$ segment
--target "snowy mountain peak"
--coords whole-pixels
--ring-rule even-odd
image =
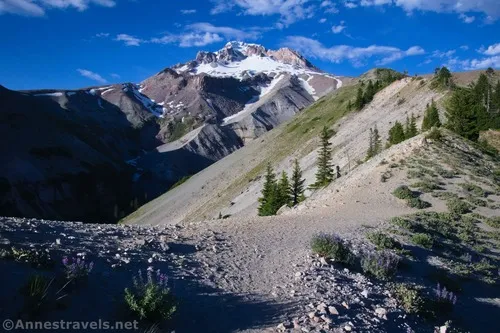
[[[173,67],[176,72],[180,74],[189,74],[193,75],[205,73],[211,76],[220,77],[234,77],[241,80],[247,78],[252,77],[259,73],[270,74],[276,75],[283,72],[293,74],[322,73],[322,71],[315,67],[310,62],[297,52],[288,48],[282,48],[278,50],[270,50],[259,44],[253,44],[237,41],[230,41],[221,49],[215,52],[199,51],[195,60],[184,64],[180,64]]]

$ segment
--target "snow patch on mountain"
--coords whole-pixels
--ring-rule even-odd
[[[40,97],[62,97],[64,94],[61,92],[53,92],[55,93],[50,93],[36,94],[33,96]]]
[[[262,98],[269,94],[273,89],[285,76],[283,75],[278,75],[266,86],[261,87],[260,94],[252,98],[245,106],[241,111],[233,115],[227,117],[223,119],[222,125],[226,125],[237,121],[243,118],[248,114],[253,112],[255,110],[255,106],[258,101],[262,100]]]
[[[302,86],[314,99],[314,100],[318,100],[319,98],[316,94],[316,92],[314,88],[310,85],[308,81],[312,78],[312,76],[307,79],[309,80],[302,79],[304,78],[299,78],[300,81]]]

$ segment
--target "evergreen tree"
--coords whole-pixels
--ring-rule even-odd
[[[405,139],[411,138],[410,137],[410,120],[408,115],[407,114],[406,121],[404,127],[404,133]]]
[[[439,117],[439,112],[437,108],[436,103],[432,100],[430,106],[429,104],[427,105],[422,124],[422,131],[426,131],[431,129],[433,127],[440,127],[441,123]]]
[[[259,216],[266,216],[275,215],[279,207],[277,207],[279,203],[278,200],[278,186],[276,180],[276,176],[270,163],[267,166],[265,180],[264,185],[262,191],[262,197],[258,199],[260,203],[258,210]]]
[[[494,111],[495,112],[498,114],[499,112],[500,114],[500,80],[498,80],[494,90],[492,94],[492,103]]]
[[[352,104],[351,100],[348,101],[347,110],[350,111],[352,110]]]
[[[368,103],[372,101],[374,96],[376,92],[373,84],[371,80],[369,80],[368,83],[366,90],[364,94],[363,99],[364,104]]]
[[[389,130],[389,144],[392,145],[397,144],[405,140],[405,133],[403,125],[400,122],[396,121],[394,126]]]
[[[290,206],[292,200],[291,195],[291,191],[290,182],[289,182],[287,173],[284,170],[278,183],[278,202],[277,207],[278,209],[282,207],[284,205]]]
[[[364,159],[368,160],[374,156],[374,136],[372,128],[370,128],[369,131],[369,146],[367,151],[366,158]]]
[[[487,112],[490,112],[491,108],[491,101],[493,93],[492,88],[490,84],[487,76],[483,73],[481,73],[476,83],[471,85],[472,90],[475,96],[477,103],[481,104],[485,107]]]
[[[366,160],[367,160],[376,155],[382,151],[382,145],[380,135],[377,126],[375,125],[374,129],[370,128],[369,137],[369,147],[367,153]]]
[[[477,104],[473,94],[469,89],[461,88],[455,91],[451,97],[447,105],[446,112],[447,122],[445,126],[454,132],[470,140],[476,140],[479,136],[479,132],[477,124],[477,106],[482,107]]]
[[[375,155],[379,154],[382,150],[382,144],[379,132],[377,126],[375,125],[373,132],[373,151],[374,155]]]
[[[364,105],[363,94],[363,89],[360,87],[359,86],[357,93],[357,94],[354,105],[358,111],[362,109]]]
[[[408,132],[407,131],[408,138],[414,137],[414,136],[418,135],[418,129],[416,123],[416,119],[413,113],[412,112],[409,125]]]
[[[330,137],[328,128],[325,126],[322,131],[320,137],[321,143],[321,147],[319,152],[317,161],[318,165],[318,170],[316,174],[316,181],[313,187],[317,188],[326,186],[333,180],[334,176],[334,172],[333,167],[331,163],[331,158],[332,152],[331,145],[332,145],[329,141],[329,137]]]
[[[297,159],[295,159],[294,164],[291,181],[291,202],[292,206],[296,205],[304,199],[304,184],[305,180],[302,177],[302,171],[300,167],[299,163]]]
[[[452,75],[448,68],[444,66],[438,70],[436,75],[435,78],[436,82],[441,86],[446,87],[451,87],[452,85]]]

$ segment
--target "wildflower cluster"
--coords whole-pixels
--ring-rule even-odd
[[[436,290],[434,288],[434,293],[437,299],[437,302],[442,303],[447,303],[451,305],[455,305],[457,301],[457,296],[452,292],[447,290],[445,286],[441,287],[439,283],[438,282]]]
[[[94,265],[93,261],[87,264],[84,259],[78,258],[74,258],[74,257],[70,259],[66,256],[62,258],[62,262],[65,268],[66,277],[69,279],[76,279],[86,277],[92,270]]]
[[[361,260],[361,266],[364,272],[370,274],[379,279],[386,280],[393,276],[397,271],[399,265],[400,259],[398,256],[389,251],[379,251],[381,252],[366,253]]]
[[[148,270],[146,278],[144,278],[142,271],[139,270],[138,276],[133,278],[133,288],[125,288],[125,301],[131,311],[138,315],[140,319],[154,320],[163,319],[170,319],[176,310],[175,301],[167,285],[167,279],[166,275],[157,270],[155,275],[152,271]]]

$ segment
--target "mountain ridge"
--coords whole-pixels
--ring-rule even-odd
[[[5,134],[9,142],[24,142],[25,153],[21,154],[24,165],[35,165],[40,176],[39,183],[14,177],[5,171],[1,182],[7,184],[0,196],[0,206],[8,215],[63,219],[87,219],[92,222],[103,221],[116,221],[142,204],[163,193],[180,179],[192,175],[236,150],[294,116],[317,99],[342,85],[341,80],[329,74],[319,71],[297,52],[286,49],[271,51],[260,45],[231,42],[215,53],[199,53],[198,58],[205,54],[206,60],[203,66],[210,66],[208,60],[212,59],[225,68],[233,68],[246,59],[257,60],[269,67],[249,71],[245,69],[221,76],[214,73],[180,73],[173,68],[167,68],[139,83],[123,83],[64,90],[50,89],[15,91],[2,88],[3,95],[15,96],[17,102],[1,109],[6,127]],[[74,163],[85,165],[81,171],[84,175],[92,175],[96,164],[102,163],[112,169],[116,168],[106,155],[120,157],[119,170],[128,170],[124,183],[129,190],[119,190],[115,181],[110,191],[125,193],[125,195],[113,195],[114,199],[90,217],[84,215],[84,210],[73,208],[74,213],[69,214],[61,209],[65,202],[72,201],[77,205],[75,198],[85,194],[51,171],[60,151],[73,151],[72,156],[63,165]],[[69,114],[78,116],[81,123],[64,129],[66,140],[35,140],[28,143],[17,129],[17,118],[29,123],[25,128],[36,128],[40,135],[50,137],[46,130],[54,127],[45,123],[53,118],[66,119]],[[117,135],[121,139],[106,138],[111,144],[98,145],[100,138],[80,134],[80,126],[90,133],[105,133],[113,136],[117,125],[124,134]],[[29,115],[40,107],[46,108],[46,118],[38,118],[38,124],[31,124],[35,119]],[[105,148],[110,151],[89,165],[88,157]],[[3,146],[2,151],[5,157],[14,154],[15,147]],[[86,190],[99,198],[99,189]],[[44,151],[44,156],[28,153]],[[115,124],[104,119],[117,119]],[[129,137],[138,141],[131,144]],[[103,187],[109,187],[103,178]]]

